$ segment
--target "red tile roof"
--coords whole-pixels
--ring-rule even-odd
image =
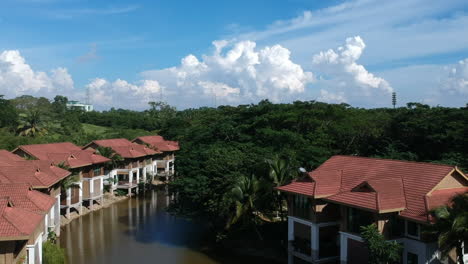
[[[52,161],[56,164],[63,162],[71,168],[81,167],[107,162],[111,160],[95,153],[83,150],[79,147],[69,142],[63,142],[61,143],[42,144],[28,145],[23,145],[18,147],[15,151],[19,149],[40,160],[48,160]]]
[[[52,165],[50,161],[32,160],[26,161],[19,161],[7,166],[0,166],[0,183],[26,183],[30,185],[34,188],[45,188],[49,187],[63,179],[71,174],[69,171],[62,169]]]
[[[114,139],[96,140],[84,147],[86,148],[93,143],[99,146],[104,147],[108,147],[112,148],[115,152],[124,158],[136,158],[143,157],[145,156],[159,153],[143,145],[133,143],[126,139],[121,138],[119,139]]]
[[[292,192],[326,200],[382,212],[399,211],[401,216],[420,221],[427,221],[427,212],[425,197],[442,179],[456,168],[451,166],[427,163],[347,156],[333,156],[319,167],[308,175],[314,182],[299,189],[297,181],[277,189]]]
[[[42,214],[36,213],[19,207],[14,205],[12,201],[8,198],[0,198],[0,240],[26,240],[33,233],[44,217]]]
[[[448,205],[453,197],[460,194],[468,193],[468,187],[459,187],[461,188],[447,189],[435,190],[430,194],[426,196],[426,202],[428,211],[444,205]]]
[[[55,203],[55,199],[49,196],[38,191],[32,190],[30,185],[23,183],[15,183],[11,184],[0,184],[0,198],[9,198],[12,203],[16,206],[31,211],[44,214],[48,212]]]
[[[292,182],[290,184],[278,187],[277,189],[285,192],[302,194],[308,196],[313,196],[314,194],[315,184],[317,183],[313,182],[310,178],[303,178],[305,179],[300,179]]]
[[[24,159],[17,155],[10,152],[6,150],[0,150],[0,164],[9,164],[13,162],[20,161],[24,161]]]
[[[159,151],[165,152],[166,151],[176,151],[180,149],[179,144],[177,141],[170,141],[166,140],[161,136],[156,135],[154,136],[142,136],[137,138],[132,141],[134,142],[138,140],[139,140],[147,144],[153,148]]]

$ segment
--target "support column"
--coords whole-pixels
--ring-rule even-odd
[[[100,201],[101,205],[103,205],[104,199],[104,178],[101,177],[100,180],[100,186],[101,190],[100,188],[101,202]]]
[[[55,207],[56,207],[55,212],[55,216],[54,217],[55,219],[54,224],[55,222],[55,226],[57,237],[61,236],[60,235],[60,201],[60,195],[59,193],[56,197],[56,203]]]
[[[35,249],[34,245],[28,245],[26,246],[27,250],[28,260],[28,264],[36,264],[34,263],[35,261]]]
[[[293,264],[294,260],[293,262],[294,257],[292,253],[293,249],[293,245],[292,244],[294,240],[294,220],[288,217],[288,264]]]
[[[128,192],[128,196],[131,196],[131,191],[132,187],[131,189],[133,178],[133,173],[130,169],[129,172],[129,185]]]
[[[312,223],[311,227],[311,255],[313,260],[318,260],[319,256],[319,229],[320,229],[317,224]]]
[[[137,195],[139,193],[139,189],[140,175],[140,169],[137,169],[136,174],[136,182],[137,184],[136,191]]]
[[[147,178],[147,167],[146,165],[143,169],[143,180],[146,184]]]
[[[81,216],[82,212],[82,197],[83,195],[82,190],[83,184],[83,180],[82,180],[78,183],[79,187],[79,212],[78,212]]]
[[[347,262],[347,237],[342,233],[340,233],[340,263],[342,264],[346,264]]]
[[[93,198],[94,196],[94,180],[96,179],[91,178],[90,180],[89,178],[89,183],[90,196],[89,198],[90,208],[91,212],[93,210],[94,202]]]
[[[67,204],[66,213],[66,217],[69,218],[70,218],[70,214],[71,200],[71,188],[68,188],[66,191],[66,206]]]

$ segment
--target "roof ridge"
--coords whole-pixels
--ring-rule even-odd
[[[425,161],[411,161],[405,160],[389,159],[383,158],[365,157],[361,156],[343,155],[334,155],[330,158],[335,157],[342,157],[353,158],[366,159],[375,160],[392,161],[396,162],[409,163],[424,164],[436,166],[453,168],[458,167],[454,165],[442,164],[433,163]],[[317,168],[317,169],[325,163],[325,162],[318,167]]]

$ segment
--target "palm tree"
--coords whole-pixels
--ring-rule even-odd
[[[454,249],[456,250],[457,260],[457,264],[463,264],[463,241],[468,241],[468,194],[459,194],[452,199],[450,206],[442,206],[432,211],[431,214],[435,219],[435,223],[427,228],[426,232],[438,236],[438,245],[443,257],[447,257],[450,252]]]
[[[273,159],[266,159],[265,161],[269,166],[270,170],[269,171],[269,178],[274,182],[275,187],[279,187],[289,183],[292,179],[296,178],[297,173],[290,164],[287,160],[282,160],[277,156]],[[284,219],[283,208],[283,197],[280,191],[276,191],[276,198],[282,221]]]
[[[113,151],[113,149],[109,147],[99,147],[96,149],[96,153],[107,158],[111,159],[111,164],[112,168],[114,168],[118,166],[122,161],[124,161],[123,157]]]
[[[60,182],[61,190],[64,192],[70,188],[79,188],[79,184],[75,183],[79,181],[79,176],[76,172],[72,172],[72,174],[64,179]],[[62,169],[70,171],[70,167],[63,162],[61,162],[56,165],[56,166]]]
[[[29,136],[34,137],[44,135],[47,133],[47,129],[46,129],[41,125],[44,123],[41,116],[41,112],[37,110],[32,110],[27,113],[23,113],[19,114],[19,124],[17,128],[18,135],[23,136]]]
[[[233,214],[228,221],[226,228],[227,230],[233,225],[241,220],[243,220],[248,224],[252,225],[260,239],[263,240],[263,239],[256,226],[256,219],[258,216],[254,213],[257,212],[257,205],[260,199],[261,194],[261,190],[263,187],[262,181],[258,180],[256,176],[252,174],[250,177],[245,176],[241,176],[234,186],[228,194],[228,198],[233,202],[233,206],[235,210]]]

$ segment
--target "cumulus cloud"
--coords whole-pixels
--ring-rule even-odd
[[[51,70],[49,73],[38,71],[34,71],[22,56],[18,50],[7,50],[0,53],[0,93],[8,97],[12,97],[24,94],[28,94],[46,96],[68,92],[73,89],[74,83],[71,76],[68,72],[66,68],[59,68]]]
[[[360,36],[347,38],[344,46],[340,46],[336,50],[330,49],[319,53],[313,56],[312,61],[314,69],[323,74],[320,79],[320,85],[327,88],[331,88],[340,92],[335,94],[335,101],[338,99],[345,99],[344,94],[351,94],[355,96],[369,96],[377,94],[389,94],[394,90],[387,81],[380,77],[378,77],[368,71],[364,66],[357,63],[357,61],[361,56],[366,45]],[[321,98],[330,97],[330,91],[325,95],[321,92]]]
[[[153,80],[143,80],[136,84],[130,83],[124,80],[118,79],[113,82],[110,82],[105,79],[99,78],[95,78],[85,87],[90,91],[92,103],[102,107],[115,107],[137,109],[145,108],[148,102],[155,100],[155,96],[159,93],[161,88],[158,82]]]
[[[328,103],[340,103],[347,102],[347,100],[343,92],[333,93],[323,89],[320,90],[320,96],[316,99],[319,101],[325,102]]]
[[[195,55],[189,55],[182,59],[180,66],[163,69],[146,71],[141,74],[147,79],[156,80],[168,89],[166,94],[177,94],[182,97],[196,95],[201,99],[208,99],[215,96],[223,103],[239,103],[243,100],[254,101],[267,98],[273,101],[280,101],[283,97],[304,92],[306,85],[314,80],[312,73],[304,71],[301,66],[293,62],[290,57],[291,54],[289,50],[279,45],[269,46],[260,49],[256,49],[256,43],[251,41],[243,41],[232,44],[224,40],[213,42],[214,50],[212,54],[202,56],[200,61]]]
[[[442,90],[447,91],[452,94],[459,95],[468,95],[468,58],[460,61],[456,64],[452,66],[446,68],[448,71],[448,75],[443,81],[442,79],[441,88]]]

